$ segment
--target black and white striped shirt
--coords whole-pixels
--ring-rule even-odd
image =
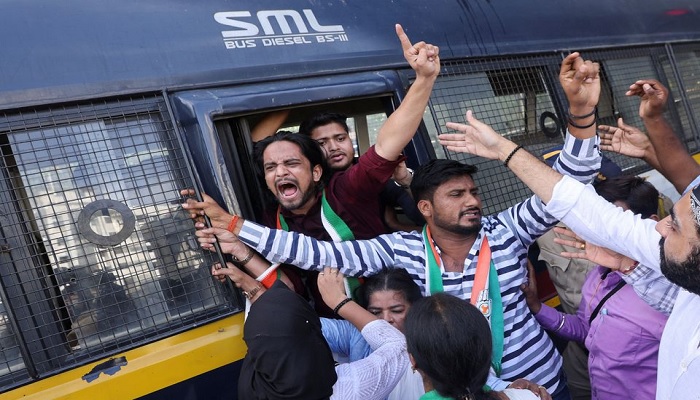
[[[476,267],[476,261],[484,233],[488,236],[493,261],[499,277],[504,316],[504,346],[501,379],[510,381],[519,378],[525,378],[546,387],[551,394],[559,390],[562,364],[560,355],[547,335],[529,311],[519,286],[527,281],[527,248],[541,235],[558,222],[544,210],[544,203],[534,196],[495,215],[482,218],[482,228],[468,255],[462,272],[442,272],[444,292],[466,300],[470,299]],[[400,232],[382,235],[370,240],[335,242],[320,241],[297,233],[273,230],[246,220],[239,235],[242,241],[254,248],[270,261],[292,264],[307,270],[320,270],[325,266],[337,268],[347,276],[370,276],[385,268],[405,268],[425,294],[426,290],[426,249],[420,232]],[[564,148],[553,168],[584,182],[591,182],[601,164],[596,138],[581,140],[568,136]]]

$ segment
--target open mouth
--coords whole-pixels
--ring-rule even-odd
[[[279,183],[277,186],[277,190],[281,197],[286,198],[290,198],[295,196],[298,192],[298,188],[295,184],[287,182],[283,182],[285,183]]]

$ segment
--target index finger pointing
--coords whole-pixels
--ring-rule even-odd
[[[396,33],[401,43],[403,51],[404,50],[405,51],[413,47],[411,42],[407,35],[405,33],[401,25],[396,23],[395,27]]]

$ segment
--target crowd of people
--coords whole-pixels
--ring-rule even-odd
[[[330,112],[313,117],[296,133],[284,131],[258,134],[253,156],[258,174],[276,200],[259,224],[230,213],[205,194],[197,200],[194,190],[183,189],[184,207],[194,220],[201,248],[213,251],[215,242],[234,262],[212,266],[212,274],[221,280],[231,279],[251,303],[243,333],[248,348],[237,387],[240,399],[506,399],[637,398],[682,399],[697,395],[700,366],[700,321],[695,316],[700,305],[700,169],[663,117],[669,91],[655,80],[633,82],[627,95],[640,97],[640,114],[648,134],[619,120],[617,126],[596,126],[596,109],[601,91],[599,65],[573,52],[562,61],[559,81],[568,101],[568,125],[564,144],[549,166],[466,112],[466,123],[447,123],[452,132],[440,135],[440,143],[449,150],[502,161],[534,192],[533,196],[494,215],[482,215],[483,206],[475,180],[476,168],[453,160],[430,160],[410,174],[401,153],[420,123],[440,67],[439,47],[423,42],[411,43],[399,24],[395,27],[406,60],[417,76],[401,105],[381,127],[375,145],[355,160],[344,117]],[[584,259],[592,263],[576,279],[562,280],[561,290],[577,293],[576,302],[563,312],[541,304],[527,250],[549,230],[557,233],[551,239],[566,249],[559,259]],[[643,159],[667,177],[683,195],[667,217],[658,222],[659,192],[641,178],[622,175],[597,180],[602,160],[601,149]],[[386,188],[409,186],[416,230],[401,230],[388,215]],[[569,387],[562,357],[550,334],[578,344],[578,356],[565,354],[568,363],[586,371],[584,384]],[[408,194],[401,189],[393,197],[405,199]]]

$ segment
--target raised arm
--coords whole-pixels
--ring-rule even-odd
[[[663,115],[668,99],[668,89],[656,80],[640,80],[632,84],[626,95],[640,97],[640,103],[639,114],[643,121],[649,135],[650,140],[656,153],[659,164],[658,170],[671,182],[679,193],[683,193],[686,188],[700,173],[700,167],[687,151],[680,138],[676,135],[668,122]]]
[[[255,125],[251,132],[251,139],[254,143],[262,140],[269,136],[271,136],[277,132],[287,118],[290,112],[289,108],[268,113],[266,116]]]
[[[345,291],[344,276],[338,269],[326,267],[318,274],[318,288],[324,301],[328,306],[333,308],[335,313],[351,323],[360,331],[369,323],[378,319],[378,317],[363,308],[352,300]]]
[[[334,387],[334,393],[343,394],[342,398],[358,398],[362,397],[376,399],[386,398],[400,380],[409,364],[408,355],[404,336],[387,322],[379,319],[350,299],[344,291],[343,276],[338,270],[326,267],[318,276],[318,286],[325,303],[335,308],[336,313],[353,324],[361,333],[373,350],[372,354],[365,358],[354,362],[340,364],[337,368],[339,378]],[[362,375],[363,379],[357,380],[358,376]]]
[[[379,131],[375,148],[377,154],[387,160],[396,160],[414,135],[421,121],[435,81],[440,71],[439,47],[423,42],[412,44],[401,26],[397,24],[395,28],[402,47],[405,59],[416,73],[416,79],[398,108],[393,112],[382,126]]]
[[[446,127],[460,133],[439,135],[439,140],[441,145],[452,151],[472,154],[493,160],[508,161],[507,166],[541,199],[546,203],[551,199],[554,186],[561,180],[562,175],[511,141],[498,134],[489,126],[476,119],[470,109],[466,113],[467,124],[448,122]]]
[[[567,56],[562,62],[560,70],[559,80],[569,102],[568,119],[568,130],[575,137],[579,139],[591,138],[596,135],[596,109],[600,94],[600,87],[599,64],[582,58],[577,51]]]

